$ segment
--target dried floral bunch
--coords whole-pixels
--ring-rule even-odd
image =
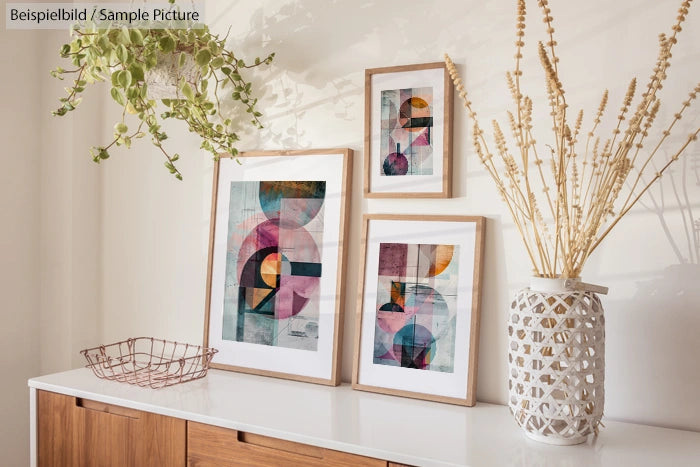
[[[495,183],[513,218],[525,245],[536,275],[546,277],[579,277],[585,261],[613,228],[698,136],[699,128],[692,132],[653,173],[655,157],[675,126],[700,92],[700,83],[693,89],[655,143],[647,141],[661,105],[658,93],[667,77],[672,50],[687,14],[692,0],[683,1],[671,33],[659,35],[659,52],[653,72],[635,107],[633,103],[638,80],[631,80],[610,137],[599,137],[601,120],[608,105],[608,90],[604,91],[590,130],[585,134],[583,110],[576,113],[572,124],[564,87],[559,76],[552,13],[546,0],[538,0],[549,40],[538,44],[539,57],[544,70],[555,144],[542,153],[538,151],[533,130],[533,100],[521,92],[521,62],[524,43],[526,7],[524,0],[518,0],[515,69],[505,75],[515,106],[515,112],[507,111],[510,129],[518,152],[510,151],[503,131],[496,120],[492,122],[496,158],[489,147],[455,66],[449,56],[445,55],[446,64],[459,94],[473,122],[473,144],[478,157]]]

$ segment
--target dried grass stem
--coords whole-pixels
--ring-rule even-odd
[[[580,109],[572,125],[568,115],[565,88],[560,78],[552,14],[547,0],[537,0],[549,40],[537,44],[538,55],[545,74],[547,96],[551,119],[554,145],[546,145],[549,156],[542,160],[538,151],[532,122],[533,100],[522,93],[521,84],[526,12],[526,0],[517,0],[515,62],[513,70],[506,73],[506,79],[515,109],[507,112],[515,152],[510,151],[508,140],[497,120],[492,121],[493,136],[497,157],[493,156],[456,67],[446,53],[445,59],[448,70],[473,124],[473,144],[480,161],[493,180],[514,221],[532,263],[534,274],[546,277],[579,277],[586,260],[644,194],[699,136],[700,128],[696,129],[648,181],[645,176],[658,158],[658,152],[700,91],[700,84],[693,89],[650,150],[644,149],[662,104],[656,95],[667,78],[672,50],[689,10],[692,0],[683,0],[670,34],[659,35],[659,52],[652,72],[635,105],[638,83],[636,77],[630,81],[617,116],[617,121],[608,137],[602,137],[601,123],[608,107],[609,93],[604,90],[589,133],[581,133],[585,113]],[[578,142],[584,134],[586,143]],[[579,151],[579,144],[583,144],[583,151]]]

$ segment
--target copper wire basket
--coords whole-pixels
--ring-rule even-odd
[[[140,337],[83,350],[79,352],[87,359],[87,366],[100,378],[137,385],[142,387],[159,388],[202,378],[206,375],[210,363],[217,350],[213,348],[205,348],[201,346],[147,337]]]

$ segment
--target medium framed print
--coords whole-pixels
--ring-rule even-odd
[[[332,385],[339,384],[339,343],[341,338],[343,311],[343,267],[345,260],[346,215],[350,196],[352,151],[348,149],[323,149],[319,150],[245,152],[235,159],[223,157],[215,164],[214,176],[204,345],[219,349],[211,367]]]
[[[471,406],[475,404],[479,318],[480,289],[485,221],[483,217],[438,216],[365,215],[364,220],[363,251],[358,306],[353,378],[353,388],[362,390]]]
[[[446,198],[451,196],[452,117],[453,111],[452,84],[444,62],[370,69],[365,70],[365,166],[364,197],[384,198],[395,197]]]

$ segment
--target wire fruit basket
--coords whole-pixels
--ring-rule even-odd
[[[205,377],[213,356],[218,350],[195,345],[146,337],[139,337],[83,350],[79,352],[87,359],[87,366],[100,378],[156,389]]]

